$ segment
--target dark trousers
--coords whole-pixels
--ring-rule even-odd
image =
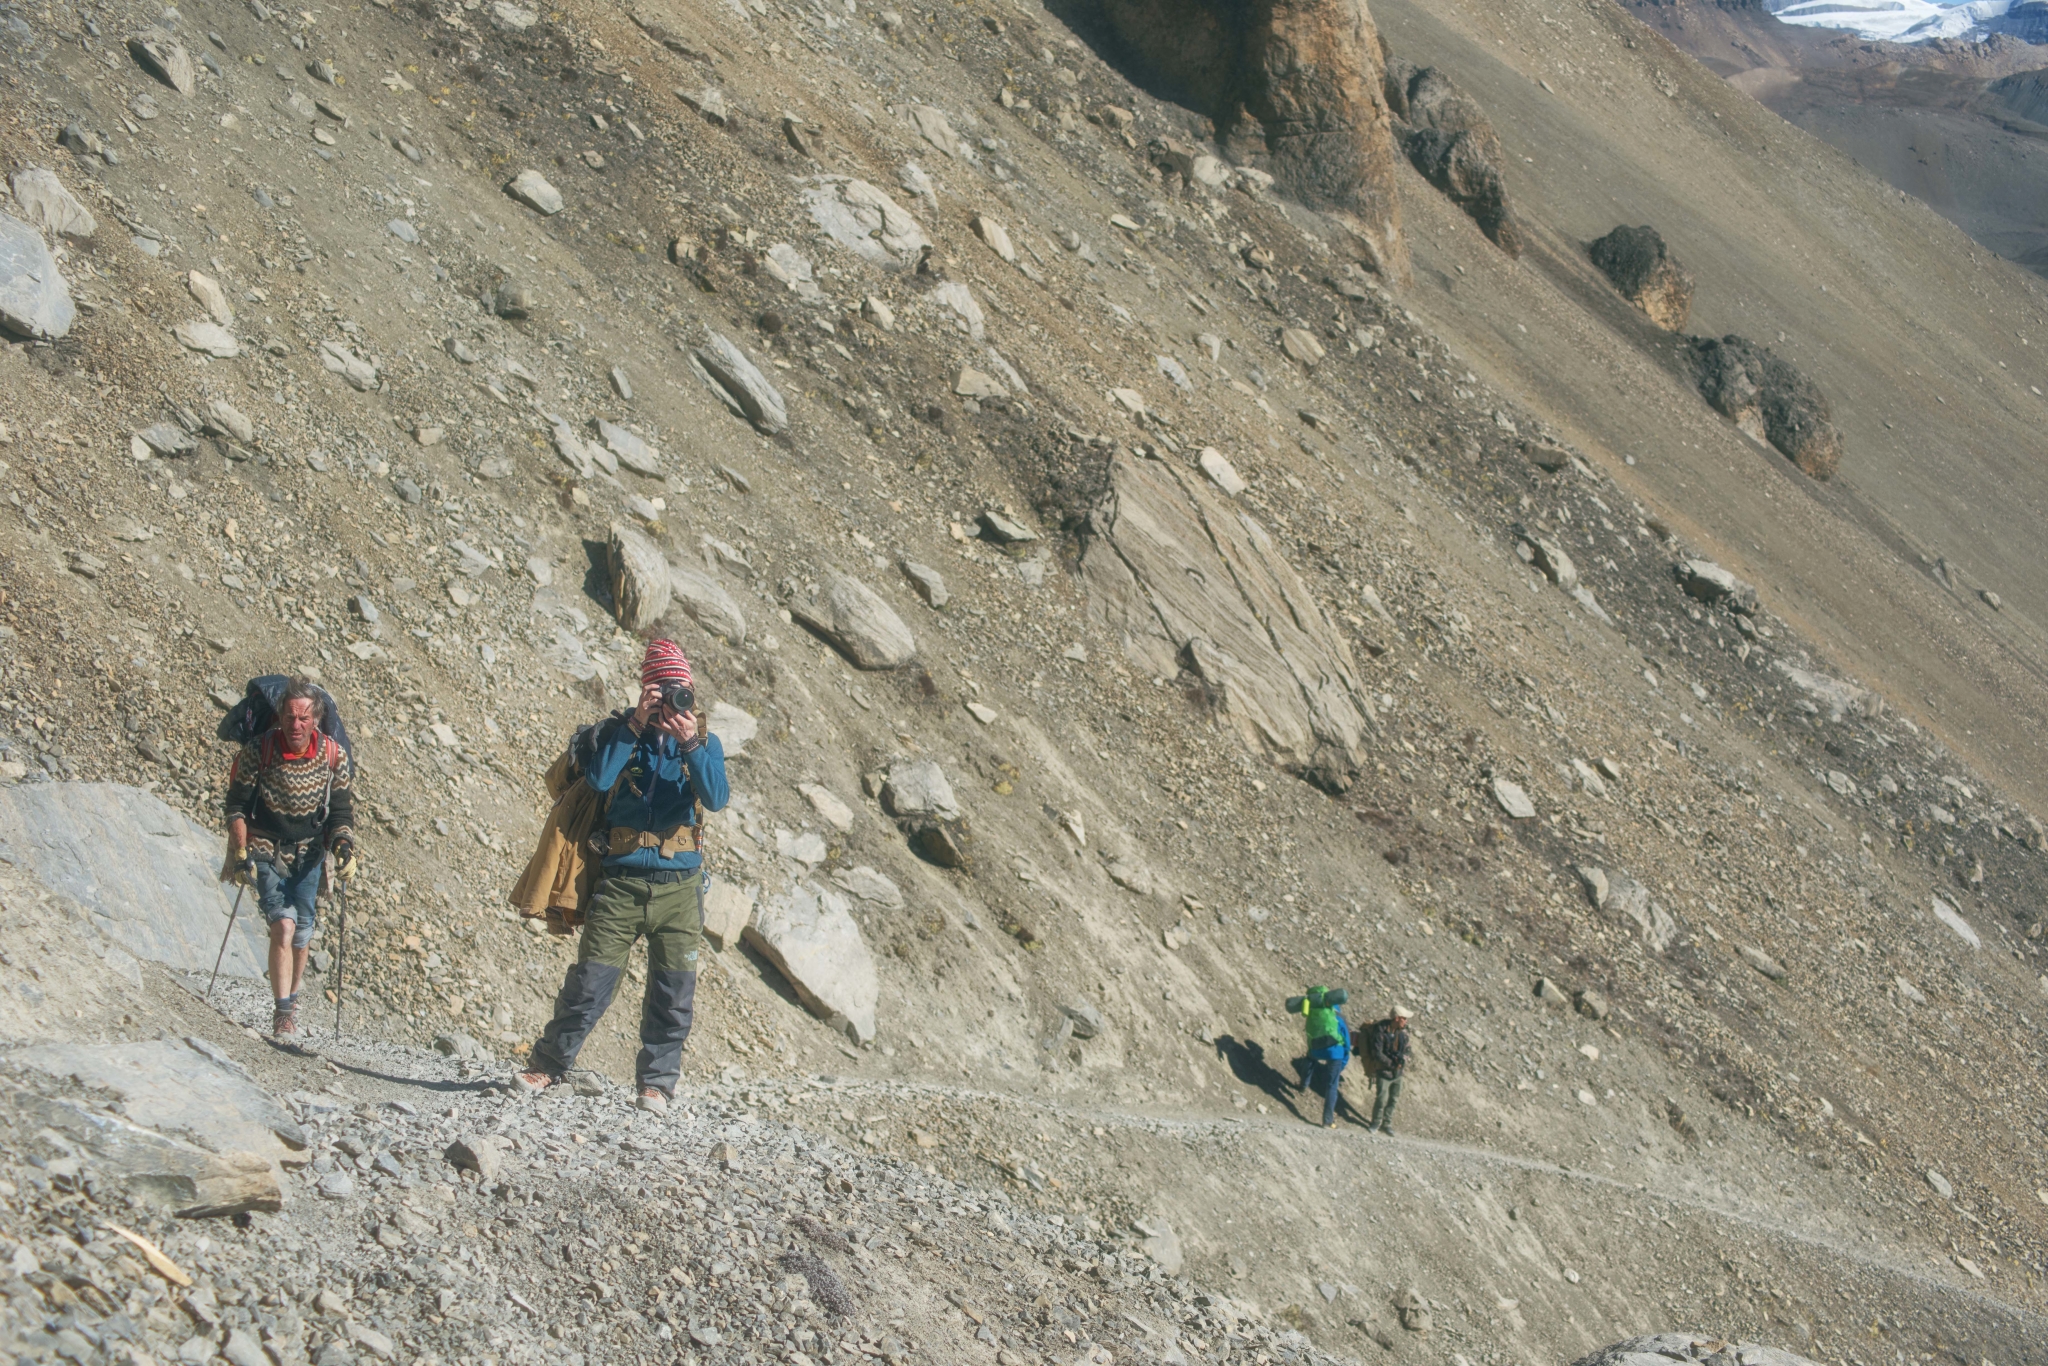
[[[1342,1073],[1348,1059],[1315,1061],[1312,1065],[1308,1086],[1310,1090],[1324,1096],[1322,1123],[1326,1128],[1334,1124]]]
[[[1382,1072],[1375,1077],[1375,1102],[1369,1128],[1377,1128],[1390,1133],[1391,1118],[1401,1090],[1402,1080],[1401,1075]]]
[[[702,941],[702,869],[676,882],[658,883],[629,876],[606,876],[594,897],[581,932],[577,962],[568,970],[549,1025],[530,1053],[530,1069],[558,1077],[571,1067],[588,1037],[611,1004],[634,943],[643,936],[648,940],[648,968],[640,1028],[641,1047],[636,1059],[636,1089],[653,1088],[672,1095],[680,1074],[680,1056],[692,1024],[698,959]]]

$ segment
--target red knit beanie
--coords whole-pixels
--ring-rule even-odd
[[[641,670],[642,686],[680,684],[694,687],[689,664],[681,649],[671,640],[657,639],[648,643]]]

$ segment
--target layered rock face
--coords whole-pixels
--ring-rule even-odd
[[[1524,243],[1510,205],[1500,168],[1506,160],[1499,139],[1481,107],[1441,71],[1390,58],[1385,67],[1384,91],[1400,146],[1415,169],[1470,216],[1490,240],[1514,257],[1520,256]]]
[[[1635,227],[1619,226],[1588,246],[1588,256],[1623,296],[1663,329],[1675,332],[1682,331],[1687,321],[1694,288],[1692,277],[1670,256],[1661,235],[1649,225]]]
[[[1348,215],[1380,271],[1399,271],[1406,264],[1393,171],[1395,151],[1391,120],[1382,93],[1384,66],[1377,32],[1363,0],[1101,0],[1101,12],[1152,79],[1170,88],[1178,99],[1210,116],[1235,156],[1260,162],[1284,191],[1311,207]]]
[[[1754,438],[1777,448],[1809,476],[1824,481],[1835,473],[1843,453],[1843,443],[1825,396],[1812,381],[1774,353],[1738,335],[1718,339],[1694,338],[1692,344],[1695,381],[1706,400]]]
[[[1265,530],[1194,477],[1163,462],[1117,457],[1110,470],[1111,492],[1085,524],[1082,570],[1095,614],[1123,637],[1127,652],[1149,671],[1171,677],[1184,670],[1200,678],[1251,744],[1266,750],[1282,766],[1333,792],[1348,789],[1361,764],[1370,711],[1349,648]]]

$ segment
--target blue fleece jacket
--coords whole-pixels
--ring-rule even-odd
[[[685,752],[676,740],[649,725],[639,737],[622,720],[600,739],[587,780],[595,790],[610,793],[609,809],[602,820],[608,826],[658,831],[693,822],[695,803],[700,801],[706,810],[717,811],[726,805],[729,795],[721,740],[708,734],[701,743]],[[664,860],[656,848],[648,847],[604,859],[605,868],[623,872],[696,869],[702,862],[699,853],[687,848]]]
[[[1310,1049],[1309,1056],[1312,1061],[1347,1063],[1352,1053],[1352,1040],[1348,1024],[1339,1013],[1336,1020],[1341,1036],[1340,1042],[1334,1044],[1326,1042]]]

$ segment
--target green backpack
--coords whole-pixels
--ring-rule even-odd
[[[1338,1020],[1337,1009],[1348,1001],[1348,990],[1310,987],[1305,995],[1287,999],[1286,1005],[1289,1013],[1304,1016],[1307,1044],[1312,1048],[1325,1040],[1335,1043],[1340,1042],[1343,1036]]]

